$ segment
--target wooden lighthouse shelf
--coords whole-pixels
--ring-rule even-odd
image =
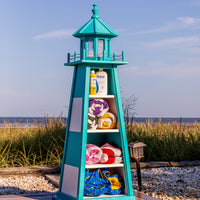
[[[88,199],[93,200],[97,199],[102,200],[115,200],[117,196],[122,200],[136,200],[133,192],[128,147],[121,98],[117,66],[127,64],[124,56],[124,52],[122,52],[121,60],[117,60],[116,54],[111,55],[111,38],[119,36],[118,34],[102,21],[99,18],[97,14],[98,11],[95,3],[94,5],[92,18],[83,26],[72,35],[79,38],[80,38],[80,53],[78,57],[75,51],[74,56],[68,55],[68,62],[63,65],[68,66],[74,66],[74,72],[72,85],[67,124],[61,171],[59,189],[58,193],[52,198],[55,200],[77,200]],[[111,174],[117,174],[122,177],[125,186],[122,194],[114,195],[103,194],[103,195],[90,197],[84,196],[85,174],[86,170],[92,171],[91,170],[101,169],[104,168],[108,168]],[[113,113],[117,118],[117,124],[115,129],[88,129],[88,113],[89,101],[93,99],[103,99],[109,104],[109,112]],[[108,143],[121,148],[122,154],[122,163],[116,164],[98,164],[86,165],[86,156],[87,144],[93,144],[100,147],[106,143]],[[108,95],[89,95],[90,87],[90,75],[92,70],[96,71],[101,68],[108,74]]]

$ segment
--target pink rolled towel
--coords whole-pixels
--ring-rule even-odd
[[[87,144],[86,157],[86,165],[95,164],[99,163],[102,155],[103,153],[101,149],[101,148],[98,147],[98,146],[91,144]]]

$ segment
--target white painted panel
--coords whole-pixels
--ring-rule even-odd
[[[69,165],[66,165],[65,163],[64,168],[62,183],[62,187],[61,192],[62,192],[71,196],[76,197],[77,197],[78,180],[79,168]]]
[[[76,132],[81,132],[82,115],[82,98],[73,98],[72,107],[71,116],[70,125],[70,129],[68,130]]]

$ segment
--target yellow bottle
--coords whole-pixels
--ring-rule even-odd
[[[90,95],[96,95],[96,75],[94,70],[92,70],[90,76]]]

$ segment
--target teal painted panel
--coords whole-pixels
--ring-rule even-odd
[[[120,134],[122,133],[108,133],[106,136],[106,141],[110,144],[117,147],[122,147],[121,141],[120,138]]]
[[[68,139],[66,151],[66,155],[65,164],[71,165],[77,167],[79,167],[80,166],[81,158],[82,139],[82,134],[77,132],[69,132],[68,137]]]
[[[84,97],[85,83],[85,72],[86,68],[84,67],[78,67],[77,70],[77,72],[75,86],[74,93],[74,97]]]
[[[114,88],[113,85],[113,79],[114,81],[112,73],[112,68],[108,70],[104,70],[106,71],[109,78],[108,79],[108,94],[112,94],[111,95],[115,94],[114,90],[112,89]]]
[[[94,144],[100,147],[106,143],[108,143],[118,147],[121,147],[120,133],[114,132],[116,133],[112,133],[108,132],[110,133],[88,133],[87,142],[89,144]]]
[[[100,147],[101,146],[104,144],[105,144],[106,138],[105,133],[88,133],[87,138],[87,143],[90,144],[94,144]]]

